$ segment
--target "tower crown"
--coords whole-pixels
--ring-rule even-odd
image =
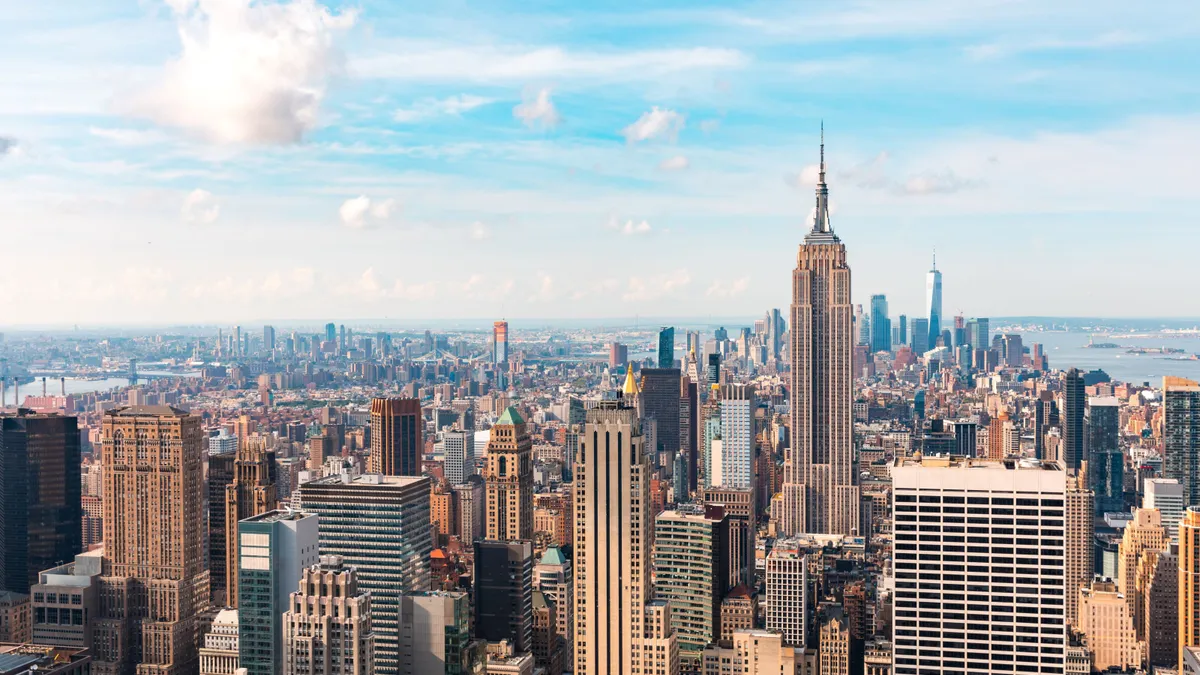
[[[824,154],[824,134],[822,121],[821,128],[820,158],[818,183],[816,189],[816,204],[812,228],[805,238],[805,243],[833,243],[839,241],[833,232],[830,223],[828,203],[828,187],[826,181],[826,166]]]

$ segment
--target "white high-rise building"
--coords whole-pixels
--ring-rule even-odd
[[[216,614],[209,632],[205,634],[203,646],[199,649],[200,666],[199,675],[233,675],[239,669],[239,644],[238,609],[223,609]]]
[[[806,557],[796,540],[777,540],[766,560],[766,629],[783,635],[785,644],[796,647],[803,647],[805,643],[807,592],[807,564]]]
[[[474,442],[473,435],[467,431],[457,430],[446,431],[443,437],[444,461],[444,476],[451,485],[458,485],[464,483],[468,477],[474,474]]]
[[[752,387],[744,385],[725,385],[721,390],[719,409],[721,436],[718,447],[713,447],[711,487],[739,489],[752,487],[754,474],[753,468],[754,456],[754,396]]]
[[[894,675],[915,675],[928,672],[982,674],[1017,671],[1062,673],[1065,667],[1067,631],[1065,621],[1065,516],[1067,476],[1062,463],[1031,460],[995,460],[940,457],[899,458],[893,467],[895,547],[894,559]]]
[[[1183,517],[1186,507],[1183,487],[1176,479],[1160,478],[1145,479],[1143,507],[1156,509],[1160,512],[1162,524],[1166,530],[1168,538],[1173,542],[1178,542],[1178,530],[1180,521]]]

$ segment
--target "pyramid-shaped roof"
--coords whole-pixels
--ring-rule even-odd
[[[497,425],[523,425],[525,422],[514,406],[510,406],[506,408],[497,422]]]

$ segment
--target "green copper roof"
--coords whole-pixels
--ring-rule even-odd
[[[521,425],[526,423],[514,407],[510,406],[505,409],[498,421],[496,425]]]
[[[557,547],[551,547],[545,551],[540,561],[540,564],[549,565],[563,565],[566,561],[561,550]]]

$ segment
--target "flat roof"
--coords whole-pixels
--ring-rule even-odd
[[[899,457],[894,460],[893,466],[898,468],[905,467],[936,468],[980,468],[1033,471],[1063,471],[1063,465],[1057,461],[1041,460],[1030,458],[1007,458],[999,460],[995,459],[966,457],[950,455],[935,455],[929,456],[915,455],[906,457]]]

